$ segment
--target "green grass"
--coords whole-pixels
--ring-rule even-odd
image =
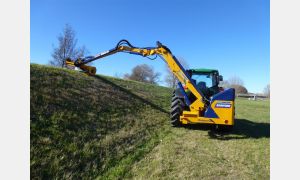
[[[30,149],[31,157],[30,168],[31,179],[154,179],[269,179],[270,154],[269,141],[270,132],[269,127],[269,101],[250,101],[243,99],[236,99],[236,126],[230,133],[220,133],[206,126],[188,126],[180,128],[172,128],[169,123],[169,110],[171,94],[171,90],[167,88],[133,81],[127,81],[115,78],[103,76],[90,77],[75,71],[32,64],[31,69],[30,98],[31,138]]]
[[[31,141],[30,151],[31,155],[31,178],[94,178],[103,174],[118,164],[120,160],[135,152],[140,147],[142,148],[145,143],[151,141],[155,142],[155,137],[158,133],[162,133],[168,123],[168,113],[169,99],[171,95],[171,90],[167,88],[131,81],[125,81],[113,78],[101,76],[89,77],[81,73],[69,70],[38,65],[31,65],[31,81],[30,85],[31,91],[30,97]]]
[[[223,133],[217,132],[206,126],[190,126],[183,128],[171,128],[171,132],[166,135],[157,146],[140,161],[135,163],[131,169],[131,171],[126,174],[126,178],[131,179],[159,179],[163,178],[172,179],[240,179],[270,179],[270,143],[269,138],[270,134],[269,115],[269,101],[251,101],[244,99],[236,99],[236,123],[234,129],[228,133]]]

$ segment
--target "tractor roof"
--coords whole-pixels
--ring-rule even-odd
[[[202,68],[198,69],[189,69],[194,73],[205,73],[218,72],[218,70],[214,69],[209,69]]]

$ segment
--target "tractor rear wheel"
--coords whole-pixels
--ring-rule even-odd
[[[172,97],[171,108],[170,117],[171,115],[171,124],[176,127],[180,126],[182,125],[180,121],[180,117],[182,114],[184,107],[184,103],[183,99],[179,97],[174,93]]]

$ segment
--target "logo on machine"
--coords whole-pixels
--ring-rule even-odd
[[[215,107],[216,108],[231,108],[231,103],[229,102],[220,102],[216,104]]]

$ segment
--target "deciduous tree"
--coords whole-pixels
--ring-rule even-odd
[[[76,35],[74,30],[73,29],[70,25],[66,24],[64,28],[63,33],[61,34],[57,37],[58,41],[58,46],[53,48],[53,50],[52,55],[51,53],[52,58],[49,62],[49,64],[55,66],[62,67],[66,66],[64,62],[66,58],[70,58],[76,60],[77,58],[85,56],[88,52],[88,51],[85,46],[80,47],[78,48],[76,47],[77,43]]]
[[[125,74],[124,77],[126,79],[128,79],[143,82],[154,84],[157,84],[159,80],[160,74],[159,72],[155,72],[153,68],[145,64],[141,64],[143,65],[139,65],[133,68],[131,74]]]

